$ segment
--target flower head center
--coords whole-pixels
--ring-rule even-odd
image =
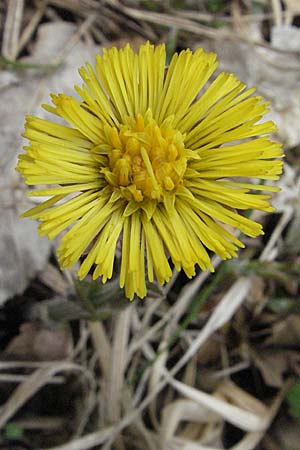
[[[108,153],[108,167],[102,170],[109,184],[121,191],[123,197],[129,200],[133,199],[138,202],[148,199],[162,201],[165,193],[174,191],[181,184],[187,165],[187,161],[183,135],[171,126],[170,121],[165,121],[160,127],[154,120],[150,111],[143,116],[139,114],[134,118],[128,118],[127,123],[120,126],[119,130],[109,126],[106,132],[110,146]]]

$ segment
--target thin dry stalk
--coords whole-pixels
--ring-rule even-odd
[[[276,250],[277,245],[280,237],[285,228],[290,221],[294,213],[294,211],[289,209],[284,212],[276,226],[271,236],[260,257],[260,261],[267,261],[274,260],[276,255],[275,256],[274,251],[277,253]]]
[[[206,279],[210,276],[210,272],[206,271],[201,273],[193,280],[184,287],[181,291],[175,304],[166,311],[162,318],[147,330],[146,323],[150,321],[151,316],[155,312],[156,306],[150,309],[149,315],[146,322],[142,321],[141,334],[136,340],[134,337],[130,344],[128,354],[129,359],[131,359],[134,352],[140,349],[147,341],[151,340],[166,323],[169,324],[164,335],[164,346],[161,348],[167,348],[167,343],[170,337],[177,325],[179,320],[186,311],[186,309],[191,300],[196,294]],[[212,264],[216,269],[221,261],[217,256],[212,259]],[[162,300],[163,299],[158,299],[158,305]]]
[[[184,10],[180,9],[180,11],[176,10],[172,10],[172,14],[179,16],[196,21],[203,22],[210,24],[214,23],[216,20],[215,14],[200,13],[196,11]],[[244,14],[239,17],[239,20],[243,23],[259,23],[267,20],[271,20],[275,18],[274,12],[267,12],[265,13]],[[227,24],[231,24],[234,20],[234,18],[230,16],[223,16],[219,18],[223,22]],[[288,17],[288,11],[282,11],[282,17]]]
[[[274,21],[276,26],[281,26],[283,23],[282,10],[280,0],[272,0],[272,5],[274,16]]]
[[[196,295],[200,288],[207,279],[212,273],[208,271],[200,273],[190,282],[182,289],[174,306],[171,310],[165,335],[168,340],[176,327],[177,329],[178,321],[186,311],[189,304],[192,298]],[[212,264],[215,270],[221,262],[220,258],[215,255],[212,259]]]
[[[18,55],[19,47],[19,39],[22,22],[24,5],[24,0],[8,0],[7,9],[4,27],[2,47],[2,52],[3,56],[12,61],[15,61]]]
[[[251,432],[246,434],[246,435],[237,445],[233,446],[230,450],[254,450],[257,446],[265,434],[266,430]],[[285,397],[287,392],[292,385],[291,381],[287,381],[282,388],[275,398],[269,410],[267,420],[268,426],[272,422],[277,413],[282,402]]]
[[[29,22],[25,28],[24,29],[20,37],[18,45],[18,54],[20,53],[30,40],[33,35],[43,16],[45,11],[46,7],[45,3],[41,2],[43,3],[38,4],[37,8],[33,15],[31,17]]]
[[[284,22],[285,25],[291,25],[293,21],[294,16],[299,15],[300,9],[300,5],[298,0],[284,0],[284,3],[286,7],[286,11],[282,11],[282,13],[285,19]]]
[[[47,450],[82,450],[89,449],[98,445],[106,441],[111,435],[113,431],[113,427],[107,427],[99,431],[92,433],[80,438],[73,440],[69,443],[54,447]]]
[[[107,444],[112,444],[120,432],[125,428],[130,425],[153,400],[158,394],[186,364],[197,352],[210,336],[226,323],[227,323],[246,298],[251,286],[251,279],[243,277],[234,283],[216,307],[208,321],[197,337],[193,340],[191,345],[187,351],[173,368],[168,373],[164,373],[164,378],[156,386],[141,402],[137,408],[126,415],[111,431]],[[272,251],[276,243],[271,235],[272,243],[268,249],[268,253]],[[99,439],[97,443],[99,445],[108,440],[99,434]],[[255,448],[253,447],[245,447],[245,450]],[[242,447],[233,450],[244,450]],[[258,434],[255,434],[255,439],[258,439]],[[254,439],[252,434],[248,439]],[[83,450],[91,447],[82,447]],[[253,433],[259,433],[256,429]],[[70,450],[67,448],[64,450]]]
[[[94,383],[93,376],[85,369],[78,365],[67,362],[60,362],[49,364],[45,367],[38,369],[32,374],[20,385],[12,393],[7,401],[2,407],[0,413],[0,429],[4,427],[9,420],[25,403],[45,385],[49,383],[58,372],[67,371],[73,371],[81,373],[92,386]]]
[[[296,54],[295,50],[285,50],[273,47],[269,44],[260,40],[255,40],[251,39],[246,35],[235,33],[227,29],[215,29],[205,26],[183,17],[170,14],[153,12],[136,9],[125,6],[117,0],[106,0],[106,3],[116,8],[124,14],[137,20],[146,21],[155,24],[170,28],[174,27],[180,30],[186,31],[195,35],[217,40],[220,39],[225,40],[242,41],[252,45],[268,49],[276,53],[287,53]]]
[[[91,334],[94,346],[94,350],[98,358],[99,364],[101,369],[103,373],[103,377],[108,381],[109,376],[111,356],[111,346],[109,341],[104,327],[101,321],[92,321],[88,323]]]
[[[177,373],[199,349],[208,338],[220,327],[229,320],[246,297],[251,285],[251,281],[243,278],[235,283],[221,301],[213,313],[210,319],[197,338],[193,342],[190,348],[179,361],[171,370],[166,377],[164,373],[164,379],[158,383],[155,389],[145,397],[137,408],[129,413],[117,424],[111,429],[111,433],[108,440],[107,445],[113,443],[116,438],[121,431],[132,423],[151,402],[158,394],[169,382],[170,376],[174,377]],[[97,445],[103,444],[107,440],[107,436],[99,435]],[[53,450],[73,450],[72,447],[61,449],[50,449]],[[91,447],[82,447],[82,450],[87,449]]]
[[[120,419],[121,411],[121,400],[122,390],[124,383],[124,376],[127,358],[127,350],[130,328],[132,309],[135,306],[132,304],[123,311],[120,312],[115,319],[115,324],[113,338],[113,342],[110,361],[110,368],[107,389],[107,417],[109,421],[116,421]]]
[[[3,383],[21,383],[29,379],[31,375],[26,375],[6,374],[0,374],[0,382]],[[53,377],[53,379],[49,381],[49,384],[54,384],[59,385],[65,383],[65,378],[60,376],[55,376],[57,377]]]
[[[72,49],[86,32],[87,32],[94,22],[96,18],[94,14],[90,14],[81,24],[73,35],[66,44],[61,52],[57,56],[52,63],[55,64],[59,64]]]
[[[66,425],[67,420],[63,417],[47,416],[41,417],[27,417],[23,419],[14,419],[14,424],[21,428],[25,430],[32,430],[30,429],[48,431],[56,430]]]

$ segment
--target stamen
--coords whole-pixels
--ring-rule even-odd
[[[153,170],[148,154],[145,148],[143,147],[141,147],[141,155],[145,164],[145,166],[150,177],[156,189],[159,190],[159,187],[153,171]]]
[[[187,166],[188,151],[184,146],[184,136],[177,130],[172,128],[171,123],[165,121],[160,127],[153,118],[150,109],[144,116],[138,114],[135,119],[125,120],[119,131],[114,127],[105,129],[108,145],[112,148],[107,152],[109,165],[103,172],[108,182],[114,190],[118,190],[124,199],[135,201],[139,203],[148,200],[164,201],[165,195],[174,192],[181,183]]]

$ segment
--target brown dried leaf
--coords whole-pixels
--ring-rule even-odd
[[[272,328],[272,335],[265,341],[265,345],[270,346],[291,346],[300,347],[300,315],[292,314],[287,317],[274,324]]]
[[[273,434],[280,447],[279,448],[283,450],[296,450],[299,448],[300,436],[300,429],[298,421],[292,421],[285,418],[280,418],[275,424],[272,431],[272,436]]]
[[[70,355],[71,347],[71,336],[68,328],[63,328],[55,330],[52,330],[40,327],[34,323],[28,322],[21,325],[20,330],[20,334],[13,338],[5,349],[5,353],[22,360],[39,361],[52,361],[65,359]]]
[[[266,385],[279,388],[283,386],[284,381],[283,376],[284,372],[287,370],[289,363],[289,356],[286,352],[276,351],[261,351],[259,354],[253,351],[251,354],[253,361],[255,365],[260,371]]]

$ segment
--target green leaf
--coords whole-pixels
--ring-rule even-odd
[[[5,438],[9,440],[18,440],[22,439],[24,430],[23,429],[23,428],[13,422],[9,423],[5,426],[4,433]]]
[[[300,297],[275,297],[277,298],[272,298],[268,301],[267,306],[268,309],[275,313],[284,315],[285,314],[295,313],[299,314],[300,312]]]
[[[217,13],[218,12],[223,8],[225,4],[223,0],[209,0],[207,6],[208,10],[213,13]]]
[[[285,399],[288,405],[288,410],[291,417],[298,420],[300,419],[300,383],[299,381],[293,385],[288,392]]]
[[[97,280],[96,281],[90,280],[91,281],[84,280],[82,281],[76,280],[75,285],[76,291],[78,296],[82,302],[82,306],[91,314],[89,320],[103,320],[109,317],[113,314],[130,305],[129,300],[124,297],[124,291],[119,286],[119,282],[117,279],[103,284]]]

